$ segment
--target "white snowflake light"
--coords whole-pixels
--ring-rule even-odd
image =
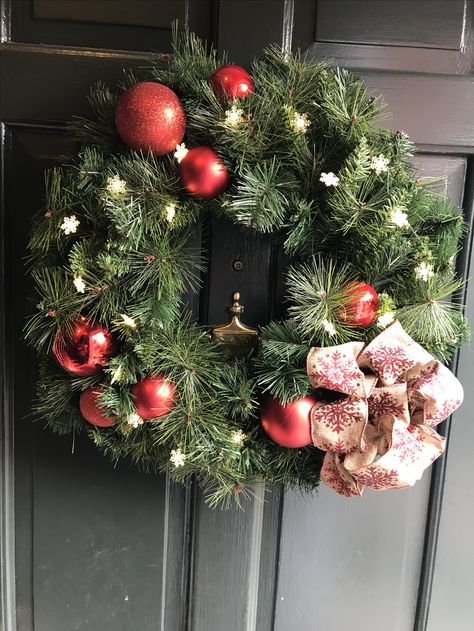
[[[377,320],[377,326],[380,328],[384,329],[388,326],[393,323],[395,318],[395,314],[392,312],[386,312],[378,317]]]
[[[167,222],[170,223],[172,222],[176,214],[176,207],[174,204],[170,204],[165,207],[165,214]]]
[[[107,191],[113,194],[121,194],[125,193],[126,189],[126,182],[117,175],[107,178],[107,186],[106,184]]]
[[[415,269],[415,275],[417,279],[427,282],[430,278],[434,276],[434,269],[432,263],[421,262]]]
[[[231,109],[225,111],[226,121],[227,125],[235,126],[239,125],[243,120],[243,114],[244,114],[243,110],[239,108],[235,105],[232,105]]]
[[[80,222],[75,215],[65,216],[62,224],[61,224],[60,228],[64,233],[66,235],[72,234],[77,232],[77,229],[80,224]]]
[[[402,228],[407,227],[410,225],[408,221],[408,217],[401,207],[393,207],[390,217],[390,222],[396,226]]]
[[[378,156],[374,156],[371,161],[370,168],[378,175],[384,172],[388,171],[388,167],[390,160],[386,158],[383,154],[379,154]]]
[[[326,173],[322,172],[320,177],[320,181],[326,185],[328,187],[334,186],[335,187],[339,185],[340,179],[332,172]]]
[[[74,277],[73,283],[78,293],[85,293],[85,290],[86,286],[84,281],[81,276],[82,275],[76,274]]]
[[[232,434],[232,440],[235,444],[240,445],[243,443],[246,437],[246,434],[239,429],[239,430],[234,431]]]
[[[171,451],[170,460],[174,467],[177,468],[184,465],[185,464],[186,456],[181,450],[182,449],[178,448]]]
[[[121,314],[121,317],[125,325],[131,328],[136,328],[137,325],[136,324],[135,319],[125,314]]]
[[[137,413],[133,413],[128,417],[127,422],[131,426],[136,429],[137,428],[145,422],[143,420]]]
[[[310,121],[307,114],[300,114],[295,112],[291,119],[291,124],[294,129],[299,132],[304,133],[306,132],[310,125]]]
[[[330,336],[334,336],[336,334],[336,330],[334,326],[329,320],[325,319],[326,320],[323,320],[322,324],[325,330]]]
[[[174,158],[177,160],[178,164],[182,161],[185,156],[187,155],[188,151],[184,143],[183,143],[176,145],[176,149],[174,154]]]

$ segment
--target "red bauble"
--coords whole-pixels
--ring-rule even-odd
[[[99,373],[101,369],[116,353],[117,349],[111,333],[103,327],[88,321],[84,317],[73,323],[71,331],[58,333],[53,343],[53,352],[58,362],[64,370],[74,376],[81,377],[91,376]]]
[[[345,291],[347,302],[344,308],[338,311],[338,318],[345,323],[352,326],[361,327],[367,327],[371,325],[377,317],[377,311],[379,307],[379,303],[378,294],[371,285],[360,282],[355,282],[348,285]]]
[[[270,438],[276,443],[285,447],[296,448],[303,447],[312,443],[310,411],[317,402],[315,398],[311,396],[305,396],[283,406],[278,400],[268,395],[263,403],[260,415],[260,421],[263,428]]]
[[[159,417],[168,413],[175,406],[175,385],[171,382],[166,380],[162,374],[155,377],[147,377],[134,385],[131,389],[135,402],[137,413],[142,419],[147,420]]]
[[[104,409],[99,404],[98,399],[104,390],[103,386],[91,386],[81,393],[80,400],[80,410],[83,417],[90,423],[98,427],[109,427],[115,424],[115,420],[113,417],[109,417],[104,414]]]
[[[186,130],[186,116],[182,105],[176,94],[166,86],[156,82],[143,82],[130,87],[119,99],[116,108],[115,119],[117,131],[124,143],[132,149],[146,151],[150,150],[154,153],[161,156],[173,151],[182,140]]]
[[[182,184],[187,190],[191,194],[199,198],[211,198],[216,196],[223,192],[227,187],[229,182],[229,178],[227,169],[220,159],[219,156],[213,149],[203,146],[191,149],[181,161],[179,167]]]
[[[209,77],[209,81],[216,95],[221,98],[225,98],[230,101],[236,98],[243,98],[254,92],[254,86],[253,81],[249,74],[242,67],[235,65],[227,65],[218,69]]]

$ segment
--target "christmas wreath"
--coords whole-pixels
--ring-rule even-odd
[[[342,495],[358,495],[364,486],[379,489],[411,485],[443,450],[443,438],[432,428],[460,405],[463,389],[444,364],[468,337],[468,326],[456,299],[463,280],[456,277],[453,263],[464,229],[462,212],[433,190],[432,181],[415,179],[409,159],[415,149],[406,134],[377,128],[374,122],[381,108],[357,76],[324,63],[313,63],[270,46],[252,66],[250,73],[221,59],[193,34],[174,32],[172,54],[151,57],[148,81],[139,83],[130,75],[116,93],[101,83],[91,89],[92,120],[75,119],[69,129],[81,146],[71,163],[46,173],[46,205],[35,219],[29,243],[29,263],[36,290],[34,310],[26,325],[26,337],[39,353],[40,370],[34,412],[57,433],[87,431],[97,447],[115,460],[126,456],[143,467],[169,471],[173,479],[183,482],[195,475],[213,506],[244,496],[258,479],[313,490],[321,478]],[[185,294],[198,291],[204,260],[195,243],[195,231],[205,213],[217,213],[252,233],[272,233],[289,257],[287,318],[264,326],[258,337],[237,321],[245,343],[242,347],[220,331],[212,335],[187,311]],[[235,296],[234,320],[241,309]]]

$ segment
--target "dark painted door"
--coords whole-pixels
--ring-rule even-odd
[[[359,69],[374,90],[384,92],[393,118],[387,123],[410,134],[421,149],[415,160],[422,175],[446,175],[446,191],[465,208],[467,222],[471,222],[474,193],[474,98],[471,13],[473,8],[470,0],[169,0],[2,0],[1,91],[3,208],[2,223],[2,388],[3,404],[1,484],[2,627],[3,631],[293,631],[338,631],[349,626],[356,631],[438,631],[448,626],[457,631],[472,629],[474,559],[470,548],[474,507],[468,467],[474,432],[470,417],[474,361],[468,348],[459,358],[459,375],[467,386],[467,400],[452,425],[448,455],[413,490],[367,495],[360,501],[347,501],[323,489],[313,499],[256,488],[256,500],[244,510],[208,511],[195,489],[174,486],[164,477],[143,474],[123,464],[115,469],[86,442],[53,436],[26,420],[33,388],[35,368],[33,359],[20,340],[28,286],[23,274],[24,243],[31,216],[41,204],[44,170],[72,151],[62,132],[65,120],[86,110],[87,87],[98,78],[114,83],[131,66],[139,74],[147,49],[169,50],[171,19],[178,17],[244,64],[268,42],[302,46],[310,57],[333,57],[339,64]],[[235,228],[216,219],[210,230],[210,269],[199,307],[203,322],[223,322],[230,290],[241,289],[249,324],[265,323],[278,309],[278,251],[265,239],[247,239]],[[470,231],[458,263],[470,277]],[[467,293],[467,309],[474,321],[472,292]]]

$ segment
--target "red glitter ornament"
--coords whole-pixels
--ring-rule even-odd
[[[171,382],[166,380],[163,374],[155,377],[146,377],[139,382],[132,386],[131,391],[135,401],[137,413],[142,419],[147,420],[159,417],[168,413],[175,406],[175,398],[176,386]]]
[[[181,161],[179,167],[180,174],[182,183],[189,193],[199,198],[212,198],[223,192],[227,187],[229,183],[229,176],[226,166],[222,163],[218,154],[212,148],[203,146],[191,149]]]
[[[132,149],[146,151],[150,150],[154,153],[161,156],[173,151],[182,140],[186,130],[186,116],[182,105],[176,94],[166,86],[156,82],[145,82],[134,85],[130,88],[119,98],[116,109],[115,119],[117,131],[124,143]]]
[[[215,71],[209,78],[209,82],[215,93],[220,98],[226,98],[229,102],[235,98],[243,98],[254,92],[254,85],[251,77],[244,68],[236,65],[226,65]]]
[[[378,294],[372,286],[366,283],[360,282],[356,282],[348,285],[345,291],[345,306],[339,310],[337,314],[339,319],[346,324],[357,327],[368,327],[376,320],[379,307],[379,303]]]
[[[268,395],[264,400],[260,415],[260,421],[263,428],[270,438],[276,443],[282,446],[292,448],[297,448],[312,444],[310,411],[317,402],[315,398],[311,396],[304,396],[283,406],[279,400]]]
[[[98,427],[109,427],[115,424],[115,417],[110,417],[105,415],[104,410],[100,405],[98,399],[104,390],[104,386],[91,386],[81,393],[80,400],[80,410],[83,417],[90,423]]]
[[[100,325],[92,323],[82,317],[73,323],[71,331],[58,333],[53,344],[53,352],[58,362],[65,371],[74,376],[81,377],[91,376],[99,373],[102,368],[116,353],[117,349],[111,333]]]

